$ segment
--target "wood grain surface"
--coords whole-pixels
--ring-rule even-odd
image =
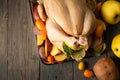
[[[89,79],[84,77],[83,75],[83,71],[79,71],[77,67],[78,63],[79,62],[74,61],[62,63],[63,64],[47,65],[43,64],[39,58],[38,54],[37,53],[36,39],[34,34],[33,31],[33,26],[34,26],[32,18],[29,0],[0,0],[0,80],[97,80],[96,77],[91,78]],[[83,59],[87,65],[86,68],[91,69],[92,69],[96,61],[100,58],[107,55],[108,56],[110,56],[115,62],[118,68],[120,65],[120,59],[117,58],[113,53],[110,48],[111,43],[112,39],[116,34],[120,33],[120,23],[119,23],[115,25],[108,25],[107,31],[104,32],[105,41],[107,45],[107,52],[103,54],[103,55],[99,57],[95,57],[87,58]],[[120,73],[120,68],[119,71]]]

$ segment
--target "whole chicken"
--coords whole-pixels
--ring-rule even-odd
[[[95,17],[93,12],[87,7],[86,0],[43,0],[43,4],[41,4],[42,8],[42,10],[38,13],[43,15],[45,16],[40,16],[43,21],[46,21],[46,25],[47,33],[48,37],[52,44],[59,48],[62,52],[66,53],[63,48],[63,43],[66,42],[71,46],[75,47],[79,45],[85,46],[85,50],[86,50],[90,47],[92,39],[91,36],[96,27],[96,17]]]

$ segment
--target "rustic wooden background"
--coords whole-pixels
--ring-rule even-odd
[[[83,72],[78,70],[77,65],[78,63],[74,61],[70,62],[62,63],[63,64],[47,65],[43,64],[39,58],[38,54],[37,53],[36,39],[34,34],[33,33],[33,24],[30,7],[29,0],[0,0],[0,80],[97,80],[96,77],[95,77],[88,79],[83,76]],[[115,35],[119,33],[120,33],[120,23],[116,25],[109,25],[106,32],[104,33],[105,39],[105,41],[107,45],[107,54],[108,56],[112,57],[118,68],[120,65],[120,59],[117,58],[112,52],[110,48],[111,41],[114,36]],[[87,67],[88,69],[92,69],[95,63],[100,57],[105,56],[106,56],[105,52],[104,55],[103,55],[99,57],[93,57],[84,59],[85,63],[86,61]]]

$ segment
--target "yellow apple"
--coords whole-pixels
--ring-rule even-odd
[[[120,2],[115,0],[107,0],[109,1],[105,1],[102,6],[101,9],[101,14],[103,18],[107,23],[112,24],[118,24],[116,23],[120,22]]]
[[[115,36],[112,41],[111,48],[115,55],[119,58],[120,58],[120,34],[119,34]]]

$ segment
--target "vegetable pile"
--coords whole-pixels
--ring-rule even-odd
[[[90,3],[89,0],[86,4],[84,1],[78,1],[80,0],[73,1],[73,4],[75,6],[72,11],[71,8],[69,12],[65,12],[66,9],[64,9],[65,5],[66,6],[69,8],[72,4],[69,2],[72,2],[72,0],[68,2],[64,3],[64,0],[63,2],[59,1],[58,2],[54,1],[53,2],[44,0],[44,4],[40,2],[36,2],[38,1],[32,3],[33,7],[33,11],[32,9],[34,21],[35,24],[34,29],[34,33],[36,34],[38,50],[40,57],[44,63],[48,64],[61,63],[65,61],[74,60],[79,61],[86,57],[93,56],[100,56],[103,51],[104,51],[105,47],[105,45],[103,41],[103,33],[106,28],[105,22],[101,19],[99,18],[100,16],[99,12],[100,10],[100,3],[98,4],[93,0],[95,2],[92,2],[93,4],[91,5],[91,1]],[[77,11],[79,8],[75,5],[78,5],[81,4],[81,6],[78,6],[85,12],[79,12]],[[58,14],[59,13],[55,11],[54,13],[52,10],[58,8],[57,11],[61,10],[62,11]],[[67,17],[71,17],[71,20],[66,19],[68,13],[71,15]],[[87,6],[82,6],[81,2],[82,3],[86,5]],[[73,14],[71,14],[69,13],[74,12],[75,9],[75,13]],[[59,3],[60,4],[58,7],[57,3]],[[61,3],[63,8],[61,8],[61,6],[60,8]],[[53,4],[50,8],[49,4],[50,5]],[[76,21],[72,21],[72,17],[74,20]],[[84,26],[80,26],[83,25],[84,23]],[[92,5],[94,4],[94,6],[92,6]],[[55,20],[56,22],[56,23],[54,22]],[[71,25],[71,26],[69,25],[70,23]],[[78,24],[79,27],[77,27]],[[61,15],[62,17],[59,16]],[[63,20],[62,22],[60,21]]]

